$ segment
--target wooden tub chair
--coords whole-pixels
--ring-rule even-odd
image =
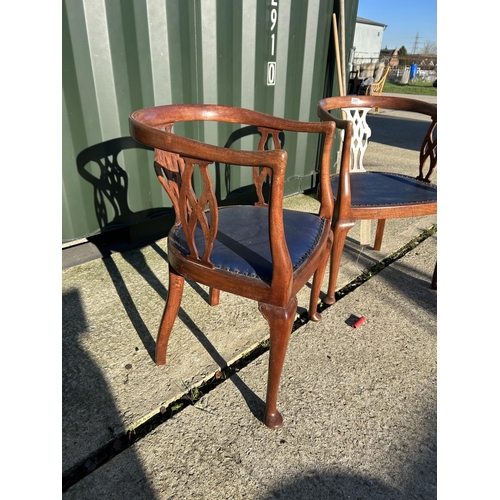
[[[335,290],[341,258],[347,234],[357,221],[378,220],[374,249],[380,251],[386,219],[423,216],[437,213],[437,186],[431,182],[431,177],[437,167],[437,105],[415,99],[400,97],[368,96],[327,97],[318,102],[318,115],[322,120],[336,122],[338,131],[344,131],[343,145],[339,172],[330,178],[334,197],[334,208],[332,225],[334,238],[332,247],[328,290],[324,302],[332,305],[335,301]],[[363,168],[351,168],[357,164],[352,156],[359,153],[353,142],[354,136],[358,141],[371,132],[366,121],[367,112],[375,108],[398,110],[409,114],[417,113],[430,122],[422,141],[419,165],[415,166],[416,176],[384,172],[367,171]],[[342,120],[329,112],[333,110],[344,110],[347,117],[351,117],[354,109],[357,119]],[[432,281],[432,287],[437,288],[437,266]]]
[[[185,277],[210,287],[210,305],[218,305],[220,290],[255,300],[270,329],[270,350],[266,404],[263,420],[266,426],[276,429],[282,425],[282,418],[277,409],[277,394],[286,351],[297,308],[296,294],[313,275],[310,309],[311,318],[317,321],[322,318],[316,311],[318,297],[332,242],[331,219],[333,211],[333,200],[329,173],[330,157],[335,128],[335,122],[301,122],[284,119],[249,110],[225,105],[167,105],[138,110],[130,115],[130,133],[134,139],[155,149],[154,167],[159,180],[171,199],[176,215],[176,221],[168,236],[169,287],[167,299],[157,338],[156,364],[165,364],[168,340],[180,307]],[[312,133],[322,139],[321,162],[319,177],[321,206],[318,214],[287,210],[282,208],[288,153],[281,148],[280,135],[283,131]],[[194,121],[216,121],[256,127],[260,136],[257,150],[234,150],[197,141],[176,133],[176,123]],[[258,201],[254,205],[220,207],[212,186],[209,166],[217,162],[252,169]],[[193,175],[197,170],[202,184],[195,193]],[[270,184],[269,196],[266,201],[262,190],[265,182]],[[268,141],[272,143],[273,149],[267,150]]]

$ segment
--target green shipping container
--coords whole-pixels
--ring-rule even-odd
[[[124,238],[133,243],[165,235],[169,229],[165,222],[172,213],[170,202],[156,179],[152,165],[153,153],[130,138],[128,130],[128,117],[132,111],[145,107],[174,103],[215,103],[248,108],[291,119],[317,121],[316,106],[320,98],[337,93],[332,30],[332,12],[339,12],[338,1],[330,0],[63,0],[62,33],[63,61],[63,208],[63,243],[105,234],[117,239]],[[315,187],[318,143],[299,137],[287,141],[285,146],[289,153],[288,179],[286,189],[288,195]],[[221,167],[213,173],[220,200],[244,191],[252,182],[250,170]],[[212,123],[201,127],[187,126],[185,131],[194,138],[224,145],[230,130]],[[352,45],[357,9],[356,1],[346,3],[346,47]],[[252,147],[254,138],[246,137],[241,140],[241,147]]]

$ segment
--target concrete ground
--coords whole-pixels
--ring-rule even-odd
[[[321,323],[307,322],[292,334],[281,382],[278,404],[285,423],[279,431],[268,430],[260,421],[267,377],[267,351],[189,406],[101,465],[95,463],[97,452],[118,437],[154,417],[164,407],[213,377],[220,369],[240,359],[268,337],[268,327],[253,301],[222,293],[219,307],[211,308],[207,303],[207,289],[194,283],[188,284],[169,345],[167,364],[158,368],[153,361],[156,334],[168,289],[166,245],[164,239],[146,247],[75,266],[63,271],[63,394],[62,437],[63,477],[83,467],[88,473],[64,491],[63,498],[178,499],[246,498],[253,499],[282,498],[436,498],[436,293],[429,286],[436,258],[436,238],[434,234],[323,312]],[[337,288],[344,287],[364,271],[400,249],[436,223],[436,215],[411,219],[388,221],[381,253],[359,243],[359,223],[349,232]],[[402,149],[374,130],[365,166],[369,168],[396,162],[413,173],[419,153],[411,141]],[[318,209],[315,198],[299,194],[285,200],[286,207],[309,211]],[[309,290],[307,286],[298,294],[299,314],[307,309]],[[351,318],[362,316],[368,321],[358,329],[351,328]]]

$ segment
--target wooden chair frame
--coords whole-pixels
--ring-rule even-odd
[[[263,421],[270,429],[282,426],[282,418],[276,407],[279,382],[286,351],[297,308],[297,293],[314,274],[309,310],[311,318],[318,322],[321,318],[317,311],[317,302],[332,242],[331,219],[333,211],[333,198],[329,174],[330,158],[335,126],[333,122],[302,122],[284,119],[245,109],[218,105],[193,104],[160,106],[139,110],[130,115],[130,133],[137,141],[155,148],[155,169],[159,180],[171,199],[176,215],[176,221],[168,236],[169,281],[168,296],[158,334],[156,350],[156,364],[165,364],[168,340],[180,307],[185,277],[210,287],[210,305],[218,305],[220,290],[256,300],[270,327],[270,351],[266,407]],[[288,153],[281,149],[280,134],[284,131],[315,133],[323,137],[319,177],[320,191],[320,209],[318,215],[283,210],[284,186]],[[237,226],[252,225],[254,215],[261,216],[271,263],[270,274],[267,278],[255,271],[250,274],[242,269],[233,269],[216,261],[230,247],[232,254],[244,253],[251,261],[253,249],[246,249],[243,243],[232,240],[224,231],[223,224],[240,213],[252,213],[251,220],[239,219]],[[174,133],[175,123],[189,121],[214,121],[256,126],[261,137],[257,151],[234,150],[203,143]],[[251,207],[219,207],[210,179],[209,164],[217,163],[253,168],[253,175],[258,201]],[[203,183],[201,194],[196,194],[192,184],[193,172],[197,167]],[[293,224],[300,228],[298,237],[286,237]],[[270,185],[269,199],[265,202],[263,190],[267,178]],[[275,149],[266,150],[266,143],[271,138]],[[259,255],[264,267],[269,269],[269,264]],[[307,252],[294,248],[307,245]]]
[[[403,218],[437,214],[437,186],[431,183],[431,177],[437,167],[437,106],[420,100],[400,97],[370,96],[345,96],[325,98],[318,102],[318,114],[321,119],[335,122],[339,131],[344,131],[340,168],[339,172],[331,177],[332,187],[335,199],[332,225],[334,237],[331,253],[329,283],[327,295],[322,301],[332,305],[335,301],[335,291],[341,258],[347,234],[357,220],[378,220],[374,249],[380,251],[386,218]],[[353,109],[354,108],[376,108],[397,110],[418,113],[431,117],[429,128],[422,141],[417,176],[395,175],[382,172],[351,172],[351,162],[353,131],[355,124],[350,120],[343,120],[330,113],[331,110]],[[386,180],[392,181],[390,193],[385,193],[384,201],[373,190],[373,186],[383,187]],[[437,264],[432,280],[432,287],[437,288]],[[398,184],[406,187],[400,190]]]

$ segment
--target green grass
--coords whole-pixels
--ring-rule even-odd
[[[398,93],[416,95],[422,95],[437,96],[437,88],[433,87],[431,82],[416,82],[405,84],[390,82],[386,81],[383,88],[383,93]]]

